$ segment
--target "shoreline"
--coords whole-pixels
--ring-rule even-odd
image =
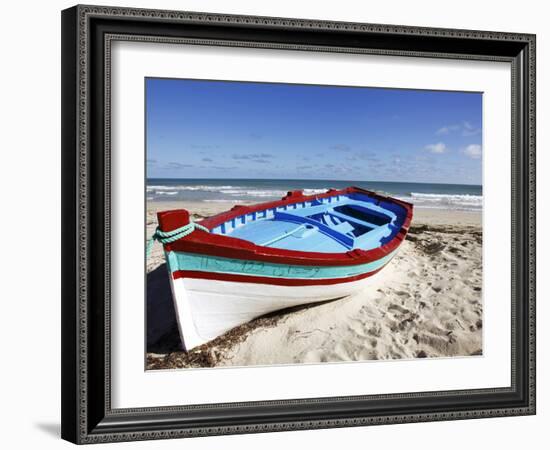
[[[285,364],[481,355],[483,315],[482,294],[482,211],[467,211],[417,208],[414,212],[411,228],[397,255],[364,292],[343,299],[276,312],[249,322],[187,353],[181,351],[162,248],[156,243],[147,262],[148,292],[147,369]],[[147,203],[147,237],[151,236],[156,226],[156,211],[183,208],[192,212],[192,219],[197,221],[246,202],[205,202],[156,201]]]

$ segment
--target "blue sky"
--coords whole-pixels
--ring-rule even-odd
[[[261,83],[160,79],[147,78],[146,82],[147,178],[246,178],[354,180],[473,184],[482,184],[482,94],[475,93]]]

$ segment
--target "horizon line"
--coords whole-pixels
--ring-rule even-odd
[[[208,178],[200,177],[195,178],[187,177],[146,177],[146,180],[151,180],[155,179],[160,180],[234,180],[259,180],[282,181],[332,181],[347,182],[354,183],[352,182],[366,183],[370,182],[377,183],[393,183],[406,184],[406,183],[419,184],[454,185],[459,186],[478,186],[482,188],[483,184],[453,183],[432,182],[422,181],[395,181],[373,180],[357,180],[335,179],[313,178],[306,179],[294,178],[250,178],[236,177],[232,178],[224,177],[206,177]]]

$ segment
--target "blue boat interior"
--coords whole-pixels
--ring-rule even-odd
[[[217,234],[229,236],[249,241],[257,245],[290,250],[332,253],[346,252],[355,249],[369,250],[382,246],[396,235],[405,221],[407,211],[402,205],[386,200],[380,200],[361,193],[351,193],[290,204],[255,212],[243,214],[221,224],[210,231]]]

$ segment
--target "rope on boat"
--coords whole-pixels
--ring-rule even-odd
[[[167,232],[161,230],[158,226],[154,233],[147,243],[146,252],[147,257],[149,256],[155,241],[165,244],[174,242],[189,235],[197,229],[207,232],[211,232],[209,229],[197,223],[191,222],[181,227]]]

